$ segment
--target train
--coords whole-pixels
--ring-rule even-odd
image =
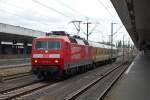
[[[38,78],[42,79],[56,77],[61,77],[65,76],[70,75],[76,72],[85,71],[89,69],[95,68],[97,64],[101,63],[102,62],[108,63],[116,60],[117,58],[117,50],[115,47],[111,48],[111,46],[100,43],[89,41],[84,40],[86,39],[81,38],[78,36],[69,36],[66,32],[62,31],[53,31],[52,30],[51,35],[43,37],[38,38],[34,38],[32,44],[31,58],[32,66],[32,71]]]

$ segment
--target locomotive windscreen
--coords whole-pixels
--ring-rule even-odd
[[[60,49],[60,41],[58,40],[37,40],[35,44],[35,48],[38,50],[56,50]]]

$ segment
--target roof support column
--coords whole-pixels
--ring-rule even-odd
[[[23,50],[23,54],[27,54],[28,52],[28,42],[26,40],[23,44],[24,49]]]
[[[2,54],[2,41],[0,39],[0,54]]]
[[[17,44],[16,46],[17,42],[18,41],[14,40],[11,42],[13,43],[12,48],[13,54],[16,54],[17,52]]]

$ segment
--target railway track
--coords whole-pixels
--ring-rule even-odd
[[[6,89],[0,91],[0,94],[4,94],[9,92],[15,90],[29,86],[33,84],[39,83],[41,81],[33,81],[35,82],[28,83],[24,85],[21,85],[19,86]],[[0,98],[0,100],[1,100],[1,99]]]
[[[68,93],[66,92],[65,94],[67,93],[67,95],[69,96],[66,97],[66,94],[64,98],[62,95],[62,97],[59,95],[58,95],[59,93],[55,96],[60,96],[61,97],[57,100],[65,100],[63,99],[70,100],[74,100],[79,96],[83,94],[81,93],[83,93],[91,87],[97,83],[101,81],[100,80],[104,79],[105,77],[106,76],[107,76],[119,68],[121,68],[121,65],[116,67],[115,68],[116,64],[115,63],[114,67],[110,68],[106,71],[101,74],[97,75],[99,76],[99,80],[97,79],[96,79],[90,83],[84,86],[78,90],[76,91],[75,89],[75,92],[69,92],[73,94],[71,94]],[[40,88],[40,91],[39,92],[35,91],[32,91],[23,95],[21,95],[18,97],[15,98],[20,99],[25,99],[29,100],[27,99],[33,100],[37,97],[35,96],[40,97],[38,95],[41,91],[41,93],[45,91],[47,91],[48,87],[52,93],[53,91],[53,89],[57,89],[58,85],[53,87],[56,87],[52,89],[52,85],[51,85],[45,88]],[[64,83],[62,82],[60,83],[58,84],[60,85],[62,83]],[[43,100],[45,99],[41,99],[39,100]],[[46,99],[48,100],[51,98]]]
[[[80,89],[76,91],[71,94],[67,93],[70,94],[66,97],[59,97],[61,98],[57,100],[65,100],[63,99],[70,100],[75,100],[79,95],[83,93],[87,90],[94,85],[99,82],[98,79],[95,79],[94,81],[86,85]],[[19,99],[28,99],[26,100],[30,99],[28,100],[34,100],[38,94],[41,92],[41,94],[43,90],[43,92],[47,90],[43,88],[40,88],[40,92],[38,93],[37,91],[32,91],[29,93],[25,93],[27,94],[22,95],[19,97],[16,98]],[[122,65],[118,66],[114,68],[115,67],[108,69],[110,70],[105,71],[103,74],[99,74],[100,78],[101,77],[100,81],[101,80],[105,78],[105,76],[107,76],[119,68],[123,68],[120,66]],[[50,87],[45,87],[48,88],[49,88],[52,93],[54,91],[51,89],[51,85]],[[43,100],[45,99],[41,99],[39,100]],[[79,100],[83,100],[85,99],[81,99]],[[58,94],[60,93],[56,94],[59,96]],[[48,100],[51,98],[47,99]]]
[[[83,87],[82,87],[76,91],[72,93],[65,97],[65,100],[72,100],[79,99],[78,97],[84,94],[84,92],[88,91],[89,89],[95,85],[100,82],[108,76],[112,74],[110,73],[112,73],[116,70],[120,68],[120,69],[124,69],[120,71],[120,72],[113,81],[109,84],[105,90],[101,93],[100,94],[97,98],[92,98],[95,100],[102,100],[103,97],[104,99],[104,97],[109,90],[117,80],[123,73],[126,69],[128,67],[126,66],[125,66],[121,64],[121,65],[118,66],[108,71],[101,75],[100,76],[100,77],[94,80],[90,83],[86,85]],[[83,98],[79,98],[81,99],[83,99]]]
[[[25,86],[22,86],[15,88],[5,91],[1,92],[0,95],[0,100],[4,100],[19,99],[26,98],[26,95],[31,94],[31,95],[35,93],[37,90],[44,91],[45,86],[46,88],[50,86],[51,86],[57,82],[42,82],[40,81],[32,84],[29,84]],[[99,78],[98,78],[94,80],[90,83],[81,88],[74,92],[70,94],[65,97],[66,100],[72,100],[77,99],[77,98],[96,84],[100,82],[101,80],[105,79],[105,77],[109,76],[111,73],[120,68],[123,69],[121,68],[125,69],[119,73],[114,80],[101,94],[96,100],[101,100],[101,98],[103,98],[108,91],[113,85],[121,75],[123,72],[127,67],[122,67],[122,65],[119,65],[119,66],[111,68],[111,71],[110,69],[106,71],[102,74],[99,75]]]
[[[13,99],[18,98],[25,95],[40,89],[45,87],[48,86],[49,86],[55,83],[56,82],[40,82],[33,84],[23,87],[18,88],[5,92],[1,93],[0,96],[0,100],[9,100]]]
[[[29,94],[34,92],[47,86],[49,86],[57,82],[52,82],[48,83],[44,82],[39,82],[32,84],[28,84],[27,86],[23,86],[11,89],[4,91],[0,93],[0,99],[5,100],[15,99],[18,98],[16,99],[24,97],[26,94]]]
[[[6,77],[4,79],[0,84],[0,94],[2,94],[13,90],[18,89],[22,87],[24,87],[37,83],[41,81],[42,80],[37,79],[37,77],[36,76],[31,74],[32,73],[21,73],[23,74],[19,74]]]
[[[21,73],[12,75],[4,76],[2,80],[4,81],[13,79],[20,78],[26,76],[32,75],[32,73],[30,72],[24,72],[26,73]]]
[[[129,64],[127,64],[124,68],[116,77],[107,87],[98,97],[96,100],[103,100],[109,91],[114,85],[123,74],[126,70],[128,68]]]

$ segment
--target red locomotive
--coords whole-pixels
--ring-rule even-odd
[[[59,77],[63,75],[70,74],[74,73],[75,72],[87,69],[88,68],[93,67],[95,66],[90,66],[95,64],[98,62],[102,61],[106,61],[110,60],[110,54],[109,56],[110,51],[110,47],[107,46],[107,48],[102,45],[101,43],[101,48],[99,43],[89,42],[88,42],[85,40],[78,37],[73,37],[66,35],[66,33],[62,31],[56,31],[51,33],[55,34],[53,35],[42,38],[37,38],[33,39],[32,48],[32,56],[31,54],[32,60],[32,69],[33,73],[37,75],[40,78],[54,77],[58,76]],[[117,56],[113,56],[112,60],[113,59],[116,59]],[[108,54],[106,56],[105,52],[106,53]]]

